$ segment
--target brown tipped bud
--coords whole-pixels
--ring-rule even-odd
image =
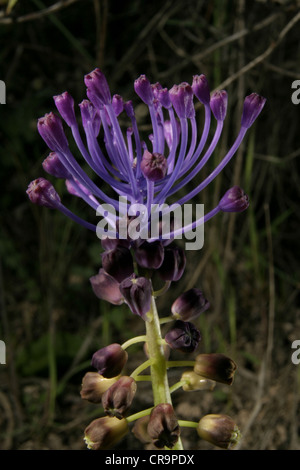
[[[152,440],[147,431],[147,427],[150,419],[150,415],[137,419],[132,429],[132,431],[136,438],[140,440],[143,444],[147,444],[152,442]]]
[[[128,422],[124,419],[120,420],[114,417],[103,417],[94,420],[89,424],[85,430],[84,440],[88,448],[94,450],[106,450],[113,449],[116,443],[118,443],[129,431]]]
[[[208,390],[212,391],[214,388],[216,384],[216,382],[212,380],[200,376],[193,371],[187,371],[182,374],[182,375],[180,380],[186,382],[182,387],[184,391],[191,391]]]
[[[137,388],[136,381],[131,377],[127,376],[123,376],[118,380],[103,394],[102,399],[102,403],[105,413],[110,416],[114,416],[118,418],[118,419],[122,419],[130,406],[135,395]]]
[[[87,372],[83,378],[81,388],[80,394],[82,399],[86,400],[92,403],[100,403],[103,393],[114,383],[119,379],[117,377],[110,379],[108,379],[102,376],[97,372]]]
[[[152,440],[153,444],[160,449],[164,447],[172,448],[178,440],[180,434],[180,430],[177,419],[174,412],[173,406],[167,403],[163,403],[158,405],[153,408],[150,415],[150,419],[147,427],[147,431]]]
[[[123,304],[124,300],[119,288],[119,282],[102,268],[101,267],[98,274],[91,277],[90,276],[90,280],[93,291],[98,298],[109,302],[115,305]]]
[[[92,366],[102,375],[106,378],[110,378],[118,376],[121,372],[127,361],[128,357],[128,353],[122,349],[121,344],[113,343],[95,352],[92,358]]]
[[[184,321],[189,321],[197,317],[202,313],[208,309],[210,305],[201,290],[196,288],[192,288],[182,294],[176,299],[172,305],[171,309],[172,313],[175,318],[180,319]]]
[[[104,251],[101,256],[102,256],[102,265],[105,271],[109,274],[119,282],[123,281],[126,278],[133,274],[134,271],[133,260],[130,250],[128,248],[119,245],[115,249],[111,250]]]
[[[137,277],[134,275],[129,278],[125,279],[120,284],[120,291],[124,298],[127,304],[133,313],[140,316],[146,321],[149,317],[147,315],[149,311],[151,306],[152,292],[152,286],[151,282],[148,278],[142,277]]]
[[[172,350],[173,349],[181,352],[188,353],[194,352],[197,348],[201,339],[201,335],[199,330],[190,322],[184,322],[178,319],[175,323],[173,328],[171,328],[165,336],[165,340]]]
[[[135,258],[139,266],[149,269],[158,269],[161,265],[163,261],[164,257],[164,249],[161,241],[157,241],[150,243],[146,241],[140,245],[136,248],[135,253]]]
[[[205,416],[199,421],[197,429],[198,435],[203,439],[218,447],[222,448],[227,449],[234,447],[238,442],[240,438],[240,431],[239,429],[231,417],[221,414],[210,414]]]
[[[196,363],[194,367],[194,372],[199,375],[228,385],[232,384],[234,378],[234,374],[237,368],[236,363],[231,359],[223,354],[219,353],[212,354],[201,354],[196,357]]]
[[[182,276],[184,272],[186,264],[186,257],[183,249],[175,245],[170,245],[172,246],[165,247],[164,258],[163,262],[157,272],[162,279],[166,281],[178,281]]]

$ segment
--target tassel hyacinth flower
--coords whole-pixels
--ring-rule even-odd
[[[28,198],[35,204],[58,210],[82,226],[93,231],[101,241],[102,255],[98,273],[90,278],[92,290],[98,298],[114,305],[126,305],[137,318],[145,324],[145,335],[129,339],[123,344],[114,343],[94,352],[91,363],[94,372],[87,372],[83,379],[81,394],[83,399],[98,403],[102,400],[105,416],[95,420],[85,429],[84,438],[89,449],[110,449],[131,430],[143,442],[158,448],[183,449],[180,436],[182,427],[193,427],[203,439],[223,448],[222,421],[214,420],[214,430],[196,422],[179,420],[173,408],[171,394],[180,388],[185,391],[212,389],[217,381],[231,385],[236,366],[228,356],[199,354],[195,360],[169,361],[171,349],[185,353],[195,352],[201,342],[201,333],[191,322],[211,306],[199,286],[180,295],[170,306],[169,317],[159,318],[155,299],[166,292],[172,283],[180,280],[186,268],[185,250],[174,241],[190,234],[220,212],[243,212],[249,205],[249,198],[239,186],[229,188],[215,207],[205,213],[197,210],[195,220],[190,217],[183,217],[179,209],[190,204],[221,172],[234,156],[248,131],[264,107],[266,99],[253,92],[245,98],[239,131],[231,147],[214,169],[199,183],[190,185],[209,160],[216,148],[221,136],[227,112],[228,96],[226,90],[211,92],[205,75],[194,75],[191,85],[185,81],[168,89],[157,83],[152,84],[144,74],[135,80],[133,89],[148,109],[152,130],[146,139],[141,135],[132,101],[126,101],[118,94],[112,95],[104,74],[97,68],[84,77],[87,96],[75,111],[74,100],[67,91],[53,98],[58,113],[50,112],[38,120],[37,129],[50,151],[43,163],[43,170],[52,177],[63,179],[69,194],[81,199],[92,209],[93,217],[81,218],[66,206],[49,180],[41,176],[30,183],[27,190]],[[138,382],[144,380],[152,383],[153,407],[130,415],[130,408],[138,389]],[[127,348],[138,342],[144,342],[145,362],[130,373]],[[187,367],[176,384],[169,386],[168,371],[170,367]],[[200,104],[203,109],[203,122],[199,133],[195,109]],[[158,291],[154,290],[154,274],[165,284]],[[162,324],[174,322],[164,338]],[[94,176],[89,176],[79,160],[89,167]],[[126,128],[121,128],[121,120],[128,123]],[[76,157],[71,148],[78,148]],[[199,249],[203,246],[195,244],[193,249]],[[226,361],[215,360],[226,356]],[[72,146],[67,135],[72,136]],[[228,373],[228,364],[233,365]]]

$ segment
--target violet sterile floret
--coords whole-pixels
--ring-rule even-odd
[[[51,150],[56,151],[58,150],[64,152],[68,152],[68,141],[63,129],[62,120],[52,112],[50,112],[43,117],[38,120],[38,130],[41,136]]]
[[[138,79],[136,79],[134,83],[134,87],[135,91],[145,104],[149,105],[153,105],[154,95],[153,90],[151,86],[150,82],[146,76],[145,75],[141,75]]]
[[[173,106],[179,118],[183,119],[190,118],[194,117],[195,113],[193,102],[193,91],[191,86],[188,83],[184,82],[178,85],[174,85],[169,92],[169,96]]]
[[[97,107],[101,108],[105,105],[111,103],[111,95],[109,87],[105,76],[102,71],[97,68],[90,73],[84,76],[84,81],[87,88],[87,94],[93,104]]]
[[[192,89],[194,94],[200,102],[206,105],[210,104],[210,89],[207,78],[204,74],[200,74],[202,75],[197,75],[193,76]]]
[[[50,152],[50,153],[45,159],[42,163],[43,169],[49,174],[57,178],[66,179],[72,178],[69,172],[64,166],[61,162],[56,152]]]
[[[245,98],[241,122],[242,127],[249,128],[253,123],[256,119],[262,110],[265,104],[266,100],[265,98],[261,96],[256,93],[251,94]]]
[[[71,127],[76,124],[76,118],[74,108],[74,100],[70,94],[66,91],[60,95],[54,96],[53,98],[58,111],[67,124]]]
[[[224,90],[220,90],[222,91],[217,91],[212,94],[210,101],[210,106],[213,113],[215,117],[218,121],[224,121],[227,111],[228,96],[226,91]]]
[[[38,178],[30,183],[26,192],[27,192],[29,199],[35,204],[47,207],[48,208],[55,209],[59,207],[60,203],[60,198],[54,187],[50,182],[43,178]]]
[[[219,203],[219,207],[221,211],[226,212],[241,212],[245,210],[249,207],[249,198],[242,189],[238,186],[234,186],[227,191],[221,199]]]

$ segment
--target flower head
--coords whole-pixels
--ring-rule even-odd
[[[45,170],[56,177],[65,178],[70,192],[80,198],[105,219],[110,228],[108,231],[98,224],[88,222],[74,214],[61,203],[56,208],[80,224],[96,232],[99,238],[109,234],[119,239],[118,224],[120,219],[132,216],[132,210],[138,205],[143,207],[138,226],[146,241],[162,240],[165,245],[177,236],[181,236],[210,219],[220,210],[224,210],[224,202],[194,222],[177,228],[173,227],[168,234],[156,233],[152,238],[150,230],[151,218],[157,213],[150,208],[164,205],[170,196],[181,191],[194,178],[207,162],[215,149],[220,138],[227,109],[227,93],[224,89],[210,94],[208,81],[204,74],[194,75],[191,86],[188,82],[173,85],[170,90],[157,83],[152,84],[146,75],[142,75],[134,81],[135,92],[148,107],[152,126],[152,132],[146,141],[140,133],[134,111],[133,101],[125,101],[118,93],[112,96],[106,77],[100,69],[97,68],[84,76],[84,82],[87,88],[87,98],[79,104],[84,134],[83,138],[76,119],[74,101],[70,94],[66,91],[54,97],[56,107],[62,118],[51,112],[38,120],[38,131],[54,155],[43,164]],[[232,146],[219,164],[201,183],[177,198],[177,204],[181,205],[191,200],[207,186],[222,170],[229,162],[236,152],[248,129],[259,115],[265,103],[266,99],[253,92],[245,100],[240,132]],[[80,154],[96,176],[113,188],[114,195],[109,195],[85,172],[72,152],[64,128],[63,121],[67,124]],[[205,111],[203,133],[198,137],[195,118],[194,97],[203,104]],[[121,128],[118,118],[124,111],[131,122],[126,131]],[[210,145],[207,145],[212,117],[218,122]],[[41,203],[39,198],[31,198],[32,202]],[[108,216],[105,204],[112,208]],[[170,212],[164,208],[163,216]]]
[[[76,118],[76,112],[73,97],[66,91],[53,97],[59,116],[52,111],[39,119],[37,125],[39,133],[51,151],[49,156],[43,163],[44,170],[52,176],[65,179],[68,192],[86,203],[101,220],[88,221],[80,217],[65,206],[51,183],[40,177],[30,184],[27,194],[33,203],[57,209],[79,224],[95,232],[99,239],[107,238],[128,241],[126,249],[131,250],[130,256],[117,246],[105,250],[102,258],[104,271],[120,282],[133,273],[131,255],[136,253],[141,263],[150,264],[146,252],[138,249],[143,243],[161,242],[164,249],[163,257],[161,247],[152,269],[157,269],[162,279],[172,281],[180,279],[185,269],[185,258],[178,248],[170,245],[171,241],[197,228],[221,211],[242,211],[248,207],[248,198],[235,187],[226,193],[217,206],[191,223],[187,223],[185,219],[171,221],[172,211],[166,204],[171,196],[178,207],[192,200],[216,178],[236,153],[247,132],[264,107],[265,99],[254,92],[245,98],[240,130],[232,146],[216,167],[198,184],[192,189],[182,190],[194,179],[209,160],[219,142],[227,112],[228,96],[226,90],[211,92],[205,74],[193,75],[192,84],[185,82],[173,85],[169,90],[157,82],[152,84],[146,75],[142,75],[134,81],[134,91],[148,108],[151,124],[150,134],[145,138],[139,129],[134,110],[134,101],[125,101],[120,94],[112,94],[103,71],[97,68],[85,75],[86,96],[79,105],[82,130]],[[197,99],[204,108],[203,132],[199,135],[194,103]],[[119,118],[124,113],[130,125],[123,130]],[[86,172],[77,157],[82,158],[91,171]],[[215,130],[210,142],[211,122],[215,121]],[[76,145],[69,145],[69,134]],[[110,187],[109,191],[105,191],[104,183]],[[116,267],[120,259],[120,268]],[[73,147],[78,155],[73,154]]]

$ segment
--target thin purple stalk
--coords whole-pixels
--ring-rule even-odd
[[[102,121],[103,128],[105,137],[104,136],[105,147],[111,162],[118,169],[120,173],[123,180],[126,174],[127,176],[127,169],[125,165],[125,160],[121,158],[120,154],[119,149],[114,142],[114,138],[113,137],[112,132],[107,123],[105,114],[104,110],[100,110],[100,114]]]
[[[211,110],[209,105],[205,105],[205,119],[204,126],[200,141],[196,150],[194,154],[191,159],[187,162],[184,163],[182,170],[179,177],[182,177],[194,164],[197,160],[201,154],[206,143],[209,133],[211,121]]]
[[[154,202],[160,204],[164,201],[167,194],[169,190],[172,186],[174,182],[175,182],[184,162],[184,158],[186,151],[188,135],[188,130],[187,119],[181,117],[180,121],[181,127],[181,144],[178,158],[175,165],[174,169],[169,179],[159,194],[155,199]]]
[[[120,172],[113,167],[107,160],[104,155],[94,134],[92,129],[92,125],[90,123],[89,126],[85,128],[85,132],[87,140],[89,150],[94,160],[98,162],[99,166],[102,165],[103,171],[106,171],[107,174],[110,175],[110,173],[122,181],[122,176]],[[104,179],[102,171],[99,176]]]
[[[175,159],[176,151],[178,144],[179,140],[178,135],[176,121],[174,112],[173,108],[171,108],[167,111],[169,111],[169,115],[171,123],[172,131],[172,144],[170,152],[167,161],[168,159],[168,174],[171,174],[174,168]]]
[[[190,160],[193,155],[195,149],[197,138],[197,129],[195,117],[193,117],[190,119],[192,132],[191,133],[191,141],[190,148],[187,154],[183,164],[183,168]]]
[[[88,176],[82,169],[74,157],[69,149],[67,153],[64,153],[59,150],[56,151],[62,163],[72,176],[76,179],[84,186],[95,196],[99,197],[102,201],[107,203],[113,205],[114,209],[118,207],[117,201],[109,197],[100,189],[98,187]]]
[[[248,129],[242,127],[233,145],[229,151],[223,159],[219,164],[206,179],[201,182],[194,190],[187,194],[178,201],[177,202],[179,205],[183,204],[192,198],[204,189],[223,169],[234,155],[238,149]]]
[[[133,117],[131,117],[131,121],[134,137],[135,138],[136,154],[137,161],[136,168],[136,177],[137,179],[140,178],[141,174],[140,166],[142,157],[142,150],[140,138],[138,128],[136,121],[137,120]]]
[[[99,177],[103,179],[105,181],[115,190],[117,194],[124,196],[125,195],[130,195],[131,191],[128,184],[123,182],[118,181],[114,178],[104,169],[104,172],[100,171],[97,173]],[[99,153],[98,153],[100,149],[98,143],[96,139],[90,138],[91,137],[87,132],[87,137],[89,149],[94,160],[95,159],[99,158]],[[92,165],[91,168],[93,168]]]
[[[207,162],[215,149],[216,146],[220,138],[223,127],[223,121],[218,121],[215,133],[210,145],[206,152],[200,161],[192,171],[177,185],[168,192],[167,196],[169,196],[173,194],[179,190],[183,187],[190,181],[194,178]]]
[[[159,145],[159,134],[158,123],[155,109],[153,104],[152,104],[148,106],[150,114],[152,124],[153,134],[153,153],[158,152],[160,152]]]
[[[121,156],[124,160],[125,165],[129,176],[129,181],[132,187],[132,193],[136,201],[138,200],[138,190],[133,170],[131,163],[128,157],[128,154],[122,133],[116,116],[113,108],[111,104],[106,106],[114,131]]]
[[[80,225],[92,231],[96,231],[96,225],[92,224],[89,223],[84,220],[75,214],[71,211],[65,206],[61,203],[60,203],[57,208],[57,209],[65,215],[73,220]]]

